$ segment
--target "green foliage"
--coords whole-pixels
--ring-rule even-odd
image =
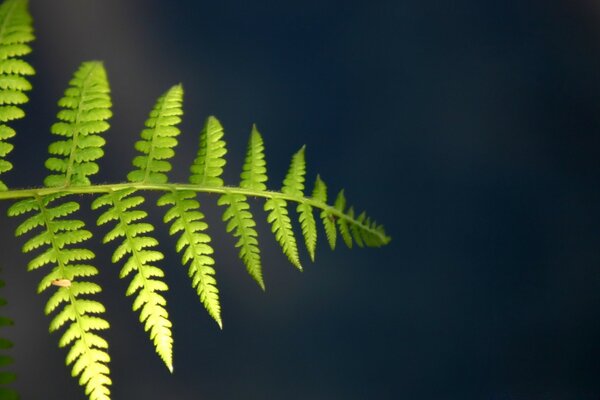
[[[24,93],[32,88],[26,77],[34,74],[34,69],[21,58],[32,51],[28,44],[34,39],[31,18],[27,9],[27,0],[6,0],[0,6],[0,174],[10,171],[13,166],[6,158],[13,149],[13,145],[6,141],[16,135],[15,131],[7,123],[13,120],[23,118],[26,113],[19,107],[28,101],[28,96]],[[6,184],[0,180],[0,191],[8,190]]]
[[[16,236],[29,236],[22,247],[23,253],[33,253],[27,269],[43,271],[37,292],[50,293],[44,311],[51,316],[50,331],[62,331],[58,346],[68,348],[66,362],[91,400],[109,400],[111,386],[108,344],[101,334],[109,328],[104,307],[98,298],[102,288],[92,281],[99,271],[93,264],[92,235],[78,215],[81,194],[93,196],[92,211],[102,210],[97,219],[97,225],[113,225],[104,236],[103,243],[119,241],[112,257],[112,263],[122,263],[119,278],[132,277],[125,295],[133,297],[133,307],[168,370],[173,371],[173,334],[165,294],[169,290],[164,280],[165,273],[158,264],[164,259],[145,204],[148,191],[161,191],[157,204],[166,210],[163,219],[176,239],[175,247],[188,271],[192,286],[209,315],[222,327],[221,307],[215,269],[218,265],[211,242],[211,234],[197,198],[198,193],[219,194],[217,204],[224,207],[222,219],[228,231],[235,237],[239,255],[249,274],[264,291],[265,284],[255,219],[249,201],[251,197],[263,200],[268,222],[284,254],[301,271],[302,267],[293,221],[296,216],[310,260],[315,259],[318,230],[314,212],[318,211],[330,248],[335,249],[338,232],[347,246],[378,247],[390,241],[383,228],[362,213],[355,217],[354,207],[347,207],[344,191],[340,191],[333,206],[327,204],[327,185],[317,176],[311,196],[305,194],[306,169],[305,146],[294,154],[280,191],[268,190],[264,143],[261,135],[253,124],[238,187],[226,185],[222,178],[227,152],[223,126],[214,116],[208,117],[200,134],[198,152],[190,168],[189,183],[170,182],[169,177],[183,113],[183,89],[181,85],[172,86],[156,102],[135,145],[138,155],[133,158],[133,170],[127,174],[127,183],[92,184],[91,177],[99,171],[98,160],[104,155],[102,134],[109,129],[108,119],[112,116],[110,90],[105,69],[100,61],[81,63],[59,103],[58,121],[51,126],[51,133],[59,138],[49,145],[49,157],[44,164],[50,172],[42,187],[10,190],[0,181],[0,199],[18,199],[9,209],[9,216],[26,216],[16,229]],[[34,71],[21,57],[31,51],[27,44],[33,38],[26,0],[6,0],[0,7],[0,174],[13,168],[5,158],[13,148],[6,140],[16,134],[6,123],[24,115],[19,106],[28,101],[23,92],[31,87],[25,77]],[[0,387],[0,400],[16,398],[14,393]],[[0,385],[13,376],[0,371]],[[0,367],[11,360],[0,354]],[[288,210],[293,204],[297,213],[290,215]],[[7,348],[7,342],[0,340],[0,349]],[[8,323],[0,317],[0,326]]]
[[[112,260],[115,264],[128,255],[128,257],[121,270],[119,277],[124,278],[133,273],[133,277],[126,292],[127,296],[136,295],[133,305],[133,311],[140,311],[140,320],[144,325],[145,330],[150,332],[156,351],[171,372],[173,370],[172,351],[172,338],[171,325],[166,308],[166,299],[160,294],[168,289],[167,285],[160,279],[164,277],[164,272],[152,263],[164,259],[163,254],[156,249],[158,241],[147,234],[154,230],[152,225],[141,221],[147,217],[147,212],[136,208],[144,202],[144,198],[140,196],[132,196],[134,189],[124,189],[110,192],[93,201],[92,209],[97,209],[104,206],[110,206],[109,210],[104,212],[98,219],[98,225],[102,225],[111,221],[115,221],[116,225],[110,232],[105,235],[103,242],[107,243],[118,238],[123,238],[122,243],[118,246],[113,255]]]
[[[128,181],[133,182],[164,183],[168,181],[166,173],[172,169],[169,159],[174,156],[174,148],[177,144],[176,137],[180,132],[177,126],[181,121],[183,94],[183,89],[181,85],[175,85],[159,98],[145,123],[146,128],[141,133],[141,140],[136,142],[135,147],[142,155],[136,156],[133,161],[133,165],[138,168],[128,174]]]
[[[206,121],[203,129],[200,135],[200,140],[198,153],[190,169],[191,175],[189,179],[190,183],[207,186],[223,186],[223,181],[220,177],[226,163],[224,156],[227,152],[224,141],[222,139],[224,133],[223,128],[218,120],[211,115]]]
[[[189,261],[189,270],[188,274],[192,281],[192,285],[196,290],[201,302],[214,320],[222,328],[221,309],[218,291],[216,286],[215,271],[213,267],[215,262],[212,256],[214,251],[210,245],[210,236],[205,232],[208,226],[204,221],[204,214],[199,211],[200,204],[196,199],[196,193],[192,191],[185,191],[173,190],[162,195],[157,204],[163,206],[171,205],[172,207],[165,213],[164,223],[172,222],[169,233],[173,235],[180,233],[176,246],[178,253],[183,251],[182,262],[185,266]]]
[[[99,62],[84,62],[75,73],[69,87],[65,92],[64,96],[58,103],[61,108],[57,115],[59,121],[51,126],[51,133],[65,139],[53,142],[49,147],[49,153],[54,156],[47,159],[45,166],[52,172],[44,181],[45,185],[51,187],[58,187],[74,185],[90,185],[89,176],[98,173],[98,166],[95,161],[102,157],[104,153],[102,149],[106,141],[99,135],[110,127],[106,120],[112,116],[110,109],[111,105],[109,85],[103,65]]]
[[[260,254],[254,220],[246,196],[242,194],[226,193],[220,197],[218,204],[222,206],[228,206],[223,215],[223,221],[228,222],[226,230],[238,238],[236,246],[240,248],[239,254],[244,263],[249,274],[259,285],[263,290],[265,289]],[[263,140],[255,125],[253,125],[248,146],[248,150],[242,173],[240,187],[246,189],[265,192],[267,179]]]
[[[16,228],[16,235],[20,236],[28,233],[37,232],[22,246],[25,253],[36,251],[37,255],[28,263],[28,270],[35,270],[47,266],[51,268],[38,285],[38,293],[51,289],[52,293],[46,304],[45,313],[49,315],[58,310],[50,324],[50,333],[66,327],[59,342],[60,347],[71,347],[66,359],[67,366],[72,364],[72,376],[79,376],[79,382],[85,389],[91,400],[108,399],[110,391],[108,387],[111,383],[108,365],[110,358],[107,352],[108,344],[97,332],[108,328],[109,324],[102,316],[105,310],[103,304],[88,297],[100,293],[101,288],[88,279],[98,274],[98,270],[88,263],[94,258],[94,253],[83,245],[92,236],[90,232],[84,229],[84,223],[79,220],[66,218],[79,210],[79,205],[74,201],[64,202],[62,193],[23,199],[9,208],[9,216],[31,215]]]

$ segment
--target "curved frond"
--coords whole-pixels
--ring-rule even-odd
[[[346,204],[346,200],[344,190],[340,190],[333,207],[344,216],[335,218],[342,238],[347,247],[352,248],[354,242],[360,247],[379,247],[388,244],[391,239],[387,236],[383,227],[375,222],[370,220],[363,211],[358,217],[355,217],[354,207],[349,207],[345,212]]]
[[[148,214],[137,207],[144,202],[144,198],[140,196],[132,196],[135,192],[134,188],[110,192],[96,199],[92,205],[93,210],[105,206],[110,206],[98,219],[98,226],[113,221],[117,224],[104,238],[104,244],[122,237],[122,241],[113,254],[112,260],[115,264],[126,256],[127,258],[120,272],[120,279],[133,273],[133,277],[125,295],[136,295],[133,305],[133,311],[140,310],[140,320],[153,341],[156,351],[171,372],[173,368],[172,357],[172,337],[171,324],[166,307],[166,300],[161,293],[169,289],[163,280],[164,272],[153,263],[164,258],[163,254],[156,249],[158,241],[147,234],[155,229],[150,223],[142,222]]]
[[[158,202],[159,206],[171,205],[164,218],[165,223],[171,222],[170,235],[180,233],[176,248],[178,252],[183,252],[182,261],[185,266],[189,261],[189,276],[192,280],[192,285],[196,290],[201,302],[209,314],[222,329],[221,309],[215,275],[213,255],[214,251],[210,244],[210,236],[204,232],[208,226],[204,221],[204,216],[199,210],[200,204],[196,199],[196,193],[192,191],[173,191],[162,195]]]
[[[350,229],[353,237],[359,246],[360,247],[366,246],[367,247],[380,247],[389,243],[391,239],[387,235],[383,227],[372,220],[363,212],[356,218],[354,218],[354,212],[352,208],[347,215],[351,220],[350,225]]]
[[[30,90],[31,86],[26,77],[34,74],[34,69],[25,61],[20,59],[32,51],[28,44],[34,39],[31,17],[29,13],[27,0],[6,0],[0,6],[0,174],[11,170],[13,166],[6,158],[13,149],[13,145],[6,141],[15,135],[14,129],[7,125],[7,122],[22,118],[26,115],[20,106],[28,102],[28,97],[24,92]],[[7,191],[7,186],[0,179],[0,191]]]
[[[106,141],[99,135],[109,128],[108,119],[112,116],[111,108],[110,90],[105,70],[101,62],[92,61],[82,63],[74,75],[63,97],[58,104],[61,108],[57,115],[59,122],[52,125],[51,132],[62,138],[50,144],[49,149],[51,156],[45,163],[47,169],[51,172],[44,181],[45,185],[51,187],[58,187],[74,185],[90,185],[89,176],[98,173],[99,167],[95,161],[104,155],[103,147]]]
[[[196,184],[210,186],[223,186],[224,182],[220,177],[223,171],[226,161],[224,157],[227,152],[225,142],[222,138],[224,134],[223,127],[215,117],[209,116],[200,135],[199,151],[190,168],[191,175],[189,179],[191,183]]]
[[[174,148],[177,144],[176,137],[180,132],[177,126],[181,121],[183,94],[183,89],[181,85],[175,85],[159,98],[145,123],[146,128],[141,133],[141,140],[135,143],[135,148],[143,154],[134,158],[133,165],[138,168],[128,174],[128,181],[133,182],[166,183],[167,179],[166,173],[173,168],[168,160],[174,156]]]
[[[4,369],[9,366],[13,363],[12,358],[5,354],[5,350],[12,348],[12,342],[4,338],[0,338],[0,392],[0,400],[17,400],[19,397],[16,391],[11,388],[6,386],[12,383],[15,379],[15,374]],[[0,328],[11,325],[13,324],[12,320],[2,316],[0,316]],[[0,298],[0,307],[5,305],[6,301],[2,298]],[[0,281],[0,288],[4,287],[4,281]]]
[[[66,365],[72,365],[72,375],[79,378],[80,385],[84,386],[90,400],[109,400],[111,382],[108,364],[110,358],[107,352],[108,344],[97,332],[108,328],[109,324],[102,316],[105,310],[102,304],[87,297],[98,293],[102,290],[97,284],[90,282],[88,278],[98,274],[98,270],[88,262],[94,258],[94,253],[81,245],[91,237],[91,233],[84,229],[84,222],[68,218],[80,209],[76,202],[62,202],[63,195],[58,194],[19,201],[9,209],[9,215],[13,216],[29,213],[29,217],[19,225],[16,231],[17,236],[36,230],[36,234],[27,241],[23,247],[24,253],[36,251],[37,255],[27,264],[30,271],[50,265],[51,269],[42,279],[38,287],[39,293],[52,289],[52,294],[47,303],[45,311],[47,315],[56,312],[50,324],[50,332],[65,328],[59,343],[59,347],[70,347],[66,360]]]

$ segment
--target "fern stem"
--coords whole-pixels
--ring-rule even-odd
[[[0,192],[0,200],[5,200],[49,195],[58,193],[73,194],[88,194],[107,193],[118,190],[125,189],[133,189],[147,191],[159,191],[166,192],[175,190],[180,191],[185,190],[211,194],[221,194],[232,193],[245,195],[251,197],[257,197],[269,199],[274,198],[278,198],[302,204],[308,204],[316,208],[323,210],[337,218],[343,219],[350,223],[355,224],[380,238],[384,244],[389,242],[390,238],[355,218],[344,213],[332,206],[312,198],[302,197],[296,196],[275,191],[263,191],[231,186],[225,186],[219,187],[195,184],[173,183],[163,183],[165,184],[136,182],[137,183],[131,183],[106,184],[83,186],[53,187],[22,189],[17,189]]]

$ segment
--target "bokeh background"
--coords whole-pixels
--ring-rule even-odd
[[[494,399],[599,399],[600,387],[600,8],[595,1],[433,1],[404,0],[359,2],[316,0],[276,2],[97,0],[91,1],[31,0],[38,38],[30,60],[37,70],[27,119],[19,122],[13,170],[6,181],[14,186],[37,186],[45,175],[43,165],[59,98],[80,61],[103,59],[111,80],[115,113],[97,182],[122,180],[129,170],[135,141],[154,100],[171,85],[182,81],[185,88],[185,114],[173,179],[184,181],[204,119],[214,113],[224,124],[229,151],[226,182],[237,182],[251,125],[255,121],[264,136],[271,187],[279,188],[292,154],[306,143],[310,184],[318,171],[328,183],[332,193],[344,187],[350,202],[385,224],[394,241],[383,249],[327,249],[322,230],[314,265],[302,251],[306,272],[298,273],[282,255],[265,222],[260,201],[253,202],[263,254],[266,294],[249,278],[220,219],[215,196],[201,197],[215,247],[225,329],[221,332],[199,304],[161,220],[162,211],[149,203],[166,258],[169,308],[175,329],[175,375],[169,375],[150,345],[124,293],[127,283],[117,279],[119,267],[110,263],[110,249],[99,244],[105,229],[94,229],[94,214],[81,213],[96,234],[93,242],[112,329],[106,334],[111,346],[114,399]],[[47,334],[48,318],[42,314],[46,297],[34,294],[40,274],[24,271],[28,257],[20,253],[21,242],[11,238],[18,221],[4,219],[1,225],[3,278],[9,283],[1,292],[11,303],[3,312],[15,318],[16,326],[4,331],[14,341],[18,387],[24,399],[83,399],[83,393],[64,366],[65,351],[57,348],[58,335]]]

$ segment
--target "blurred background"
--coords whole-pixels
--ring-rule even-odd
[[[344,186],[349,202],[384,224],[394,240],[383,249],[338,249],[330,252],[321,229],[314,265],[301,247],[306,271],[299,273],[283,256],[266,223],[261,201],[251,203],[257,220],[267,289],[264,294],[248,275],[222,222],[215,195],[200,197],[213,239],[225,330],[220,331],[197,300],[152,197],[148,203],[164,250],[168,306],[174,325],[175,373],[170,375],[153,350],[124,293],[128,282],[117,279],[120,267],[109,262],[113,246],[100,246],[105,227],[98,229],[85,198],[82,216],[96,233],[93,241],[111,327],[106,336],[110,344],[113,399],[493,399],[599,399],[600,387],[600,8],[595,1],[433,1],[404,0],[361,2],[310,0],[285,2],[61,0],[30,2],[38,37],[30,60],[37,70],[26,120],[18,122],[12,171],[5,181],[12,186],[38,186],[46,173],[43,166],[59,99],[80,62],[92,59],[104,60],[112,86],[114,113],[97,182],[122,181],[131,167],[133,145],[156,98],[175,82],[185,86],[184,119],[172,180],[185,181],[205,117],[216,114],[225,127],[229,150],[225,182],[237,183],[252,122],[256,122],[265,140],[270,187],[279,188],[292,154],[306,143],[309,188],[318,172],[327,181],[332,195]],[[84,399],[83,392],[64,365],[65,350],[57,348],[58,334],[47,334],[49,318],[42,314],[47,295],[35,295],[41,271],[26,273],[28,257],[19,252],[22,241],[11,238],[18,221],[4,219],[1,225],[3,278],[8,284],[1,292],[11,303],[2,311],[15,319],[15,327],[2,331],[15,342],[17,385],[23,399]]]

